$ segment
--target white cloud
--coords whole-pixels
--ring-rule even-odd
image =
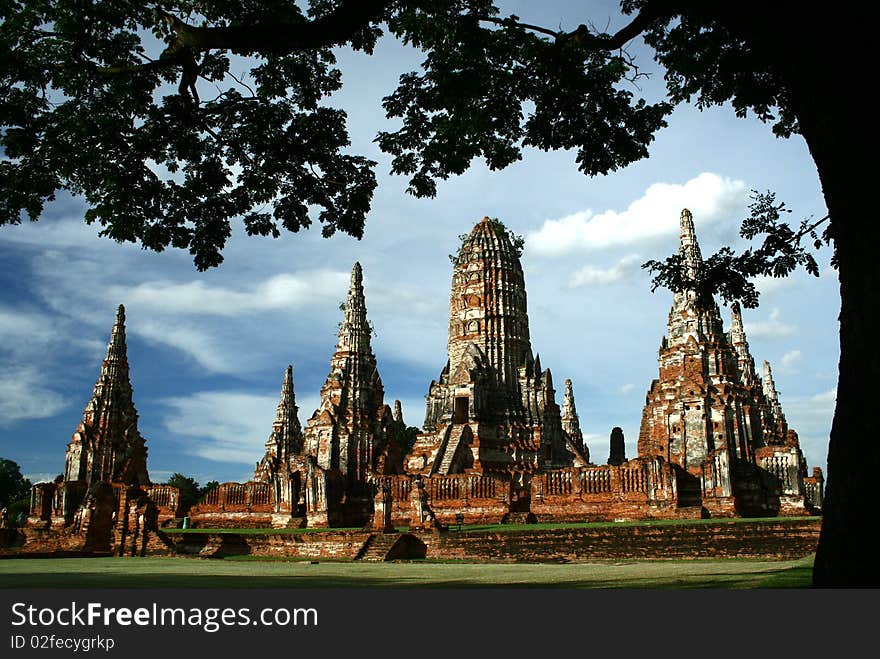
[[[155,484],[166,483],[175,472],[171,470],[159,470],[149,469],[149,474],[151,482]]]
[[[767,320],[744,323],[744,328],[748,337],[753,338],[779,338],[789,336],[796,331],[797,327],[782,321],[780,309],[777,307],[772,310]]]
[[[349,273],[326,270],[318,270],[293,274],[283,273],[257,283],[249,289],[241,290],[206,285],[201,279],[185,282],[155,281],[143,283],[133,287],[117,286],[110,287],[106,296],[112,300],[123,300],[126,304],[147,312],[157,312],[165,314],[199,314],[231,316],[258,311],[295,308],[307,305],[321,298],[334,298],[343,299],[348,287]]]
[[[37,473],[33,473],[23,474],[23,477],[31,481],[32,485],[33,484],[52,481],[58,476],[58,473],[44,472]]]
[[[802,352],[796,349],[785,353],[781,358],[779,363],[782,371],[785,372],[793,373],[797,372],[796,365],[802,360],[803,356]]]
[[[623,211],[608,210],[597,215],[590,210],[580,211],[557,220],[546,220],[540,230],[529,232],[527,236],[527,247],[535,254],[556,255],[579,250],[598,249],[616,245],[628,244],[644,239],[676,234],[679,229],[679,216],[682,208],[690,209],[698,227],[730,217],[744,208],[748,200],[748,188],[745,182],[722,177],[712,173],[703,173],[683,184],[656,183],[648,187],[643,196],[633,202]]]
[[[5,367],[0,378],[0,424],[6,424],[21,420],[48,418],[54,416],[63,409],[67,404],[63,397],[46,386],[44,380],[46,376],[34,367],[25,366],[23,367]]]
[[[8,350],[14,348],[19,352],[24,352],[30,350],[42,351],[43,347],[55,339],[55,334],[52,330],[52,323],[48,315],[18,310],[7,307],[0,307],[0,336],[4,336],[4,348]]]
[[[810,397],[810,402],[828,405],[829,403],[833,406],[836,402],[837,396],[837,388],[835,387],[825,392]]]
[[[784,277],[758,276],[751,280],[761,294],[770,294],[782,289],[788,288],[798,284],[798,280],[790,276]]]
[[[138,320],[137,324],[129,323],[127,333],[140,336],[151,342],[168,345],[183,352],[192,358],[203,368],[210,372],[221,373],[235,373],[241,369],[241,353],[219,345],[209,333],[198,328],[179,323],[169,323],[156,320]]]
[[[640,270],[641,257],[634,254],[622,258],[619,262],[608,268],[604,268],[587,265],[573,274],[569,282],[571,288],[590,285],[606,285],[630,278]]]
[[[781,400],[786,418],[790,427],[798,432],[801,447],[810,466],[820,466],[825,468],[828,443],[836,401],[837,392],[836,387],[829,390],[812,395],[785,397]]]
[[[241,463],[250,467],[262,458],[266,440],[271,430],[278,402],[278,393],[259,395],[237,391],[203,391],[184,398],[170,398],[159,401],[169,409],[163,420],[165,428],[174,435],[187,453],[199,457],[221,462]],[[297,390],[298,419],[304,428],[321,401],[317,392],[301,395]],[[408,398],[402,401],[404,419],[409,426],[421,426],[424,416],[424,400]],[[151,472],[151,477],[158,482],[161,478]],[[386,400],[387,405],[394,406],[392,400]]]
[[[635,384],[629,383],[625,384],[620,387],[620,392],[624,394],[630,393],[632,391],[636,388]]]
[[[166,399],[161,402],[172,410],[164,419],[164,425],[172,434],[185,438],[181,442],[188,446],[186,453],[217,461],[226,462],[254,463],[261,459],[265,441],[270,431],[278,400],[278,395],[258,395],[239,392],[219,391],[197,393],[185,398]]]

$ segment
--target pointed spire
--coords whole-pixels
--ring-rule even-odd
[[[776,390],[775,383],[773,379],[771,367],[769,361],[765,360],[763,364],[763,388],[765,396],[769,402],[778,404],[778,394]]]
[[[544,387],[546,391],[553,391],[553,382],[551,369],[548,367],[544,372]],[[540,376],[540,370],[539,373]]]
[[[106,357],[102,365],[101,375],[96,383],[93,399],[90,403],[93,407],[96,403],[95,398],[106,395],[111,397],[121,395],[123,406],[131,405],[131,388],[129,376],[129,367],[127,359],[127,352],[125,322],[125,307],[120,304],[117,309],[108,345]]]
[[[393,416],[393,420],[400,425],[404,425],[404,420],[403,418],[401,400],[394,400]]]
[[[561,415],[563,419],[572,418],[576,418],[578,416],[575,403],[571,379],[566,379],[564,385],[564,390],[563,401],[561,411]]]
[[[680,217],[680,243],[679,254],[682,259],[682,268],[685,279],[692,281],[697,279],[702,268],[702,258],[698,242],[696,237],[692,214],[688,209],[682,209]]]
[[[293,381],[293,369],[292,365],[288,365],[285,372],[279,401],[276,412],[275,424],[288,424],[292,418],[296,420],[296,414],[298,409],[295,403],[295,397]]]
[[[571,380],[566,378],[564,385],[564,392],[561,410],[561,420],[563,429],[575,447],[583,453],[586,460],[589,461],[589,451],[584,443],[582,433],[580,428],[579,419],[575,404]]]
[[[773,422],[775,426],[775,433],[779,439],[785,439],[787,428],[787,424],[778,395],[773,378],[770,363],[765,360],[764,363],[763,388],[764,395],[769,405],[772,412]]]
[[[111,333],[106,359],[116,361],[127,360],[127,353],[125,329],[125,310],[124,305],[120,304],[117,309],[114,324]]]
[[[749,387],[756,385],[758,381],[754,361],[751,355],[742,320],[741,308],[739,302],[734,302],[731,306],[731,328],[728,334],[729,341],[737,355],[737,361],[740,379],[741,383]]]
[[[741,359],[749,359],[749,349],[743,324],[740,303],[735,301],[731,306],[731,329],[729,333],[730,341],[734,346],[738,354]]]
[[[346,302],[344,304],[344,317],[340,326],[338,347],[340,350],[363,351],[369,350],[371,329],[367,320],[365,299],[363,287],[363,277],[362,268],[360,262],[355,262],[351,272],[350,285]]]
[[[278,458],[283,459],[292,454],[301,453],[303,445],[302,429],[298,417],[298,408],[296,404],[292,365],[288,365],[285,371],[274,423],[273,430],[266,444],[267,451],[275,454]]]
[[[744,330],[741,312],[741,307],[738,301],[735,301],[731,306],[731,323],[732,331],[744,337]]]
[[[125,329],[125,310],[123,305],[118,306],[105,357],[91,397],[85,408],[82,420],[75,431],[66,453],[65,480],[80,480],[88,482],[122,480],[128,483],[148,484],[145,441],[137,429],[138,415],[134,405],[129,373]]]

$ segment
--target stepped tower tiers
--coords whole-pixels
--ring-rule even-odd
[[[681,212],[680,255],[686,288],[675,293],[667,325],[667,336],[662,339],[659,357],[660,377],[652,383],[644,410],[638,443],[638,455],[658,455],[696,475],[701,473],[703,461],[716,449],[729,448],[737,458],[752,460],[754,449],[761,444],[762,431],[757,399],[750,372],[746,378],[740,368],[752,363],[738,311],[734,315],[734,327],[730,342],[724,333],[719,309],[714,300],[698,292],[698,283],[703,266],[691,213],[686,209]]]
[[[448,361],[438,380],[430,384],[424,428],[407,460],[408,471],[426,474],[446,474],[468,472],[504,473],[565,467],[588,462],[565,433],[550,371],[542,369],[539,358],[534,357],[530,343],[524,279],[518,251],[508,230],[498,221],[486,217],[464,238],[453,267],[448,335]]]
[[[391,407],[384,404],[384,390],[371,345],[372,328],[368,320],[364,294],[362,267],[356,262],[351,273],[350,286],[344,308],[344,316],[340,325],[336,350],[330,361],[330,372],[321,390],[320,406],[308,421],[305,430],[304,452],[313,457],[320,470],[339,472],[344,482],[346,495],[366,494],[369,475],[377,473],[398,473],[402,470],[401,459],[394,449],[393,434],[387,431],[393,422]]]
[[[788,436],[788,428],[786,419],[779,400],[773,377],[770,363],[765,360],[763,364],[763,376],[762,385],[765,402],[764,421],[767,438],[766,444],[779,445],[786,443]]]
[[[258,482],[269,482],[273,476],[286,470],[292,457],[303,454],[304,438],[298,415],[298,409],[295,400],[292,365],[288,365],[283,379],[280,397],[273,426],[265,446],[265,454],[262,460],[258,463],[255,471],[254,480]]]
[[[107,353],[91,398],[85,408],[82,420],[77,427],[66,450],[64,480],[81,482],[90,486],[97,482],[120,483],[127,485],[150,485],[147,469],[147,451],[144,438],[138,432],[138,414],[133,403],[127,356],[125,329],[125,308],[119,304],[110,338]]]
[[[738,511],[767,512],[767,487],[757,468],[769,453],[761,447],[785,443],[788,432],[767,366],[763,383],[756,375],[738,304],[732,306],[731,331],[725,334],[719,309],[713,298],[701,292],[699,285],[703,264],[691,213],[685,209],[680,215],[680,252],[684,288],[675,293],[667,327],[659,352],[659,378],[653,381],[646,397],[638,442],[639,456],[659,456],[679,468],[679,496],[688,505],[695,505],[701,496],[705,508],[707,498],[724,499]]]
[[[563,430],[576,451],[572,452],[580,452],[585,460],[589,463],[589,450],[584,442],[574,398],[572,383],[570,379],[566,379],[561,412],[561,418]]]

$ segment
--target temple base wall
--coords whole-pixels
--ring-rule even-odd
[[[503,562],[528,562],[642,559],[734,558],[797,559],[815,552],[821,526],[821,518],[801,517],[775,520],[703,521],[691,523],[617,524],[569,529],[540,529],[519,530],[426,532],[414,534],[426,547],[426,558]],[[215,558],[238,555],[316,559],[356,560],[372,534],[361,531],[343,531],[249,534],[197,532],[149,534],[145,555]],[[63,530],[18,529],[0,531],[0,556],[63,556],[84,555],[82,542]]]
[[[674,502],[652,502],[637,498],[618,500],[610,500],[606,498],[572,495],[547,497],[540,501],[532,500],[530,508],[540,523],[547,522],[567,523],[605,521],[630,521],[660,519],[697,519],[701,517],[701,509],[697,507],[677,507]]]
[[[822,521],[816,518],[801,519],[760,522],[699,522],[691,524],[624,525],[593,528],[484,532],[450,532],[439,534],[420,534],[419,538],[427,545],[427,558],[503,562],[529,562],[639,559],[754,558],[789,560],[805,557],[815,552]]]

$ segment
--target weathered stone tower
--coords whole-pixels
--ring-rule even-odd
[[[583,459],[589,462],[590,453],[588,448],[584,442],[578,414],[576,408],[571,380],[566,378],[561,413],[561,420],[563,429],[571,443],[581,452]]]
[[[588,462],[563,429],[550,370],[544,370],[531,350],[523,273],[518,250],[505,227],[499,221],[483,218],[463,241],[453,267],[448,335],[448,361],[438,380],[430,384],[424,428],[406,462],[409,472],[444,475],[471,471],[498,474],[559,468]]]
[[[698,282],[703,265],[690,211],[681,212],[681,238],[679,251],[685,280],[691,282],[685,289],[675,294],[660,352],[660,378],[654,381],[648,394],[639,437],[639,454],[661,456],[696,476],[702,474],[703,462],[717,449],[729,449],[732,457],[753,460],[754,450],[763,440],[758,398],[754,395],[761,392],[754,387],[750,355],[740,319],[736,313],[730,342],[724,332],[719,309],[714,300],[699,293]]]
[[[746,514],[773,512],[775,494],[773,486],[757,467],[769,455],[766,450],[759,459],[758,450],[765,446],[785,443],[787,430],[767,365],[763,386],[756,373],[743,327],[739,305],[733,305],[731,331],[725,334],[718,306],[710,295],[703,294],[699,285],[703,264],[691,214],[686,208],[681,214],[680,255],[684,288],[675,294],[659,353],[659,378],[653,381],[646,397],[638,443],[638,455],[661,457],[679,468],[679,498],[684,505],[695,505],[700,502],[713,513]],[[802,485],[792,487],[803,495]]]
[[[292,365],[288,365],[284,377],[272,429],[265,446],[265,454],[263,458],[256,466],[254,481],[267,481],[285,465],[292,456],[301,454],[303,450],[304,440],[301,426],[298,417],[298,409],[295,400]]]
[[[389,439],[394,434],[387,431],[393,422],[391,407],[384,404],[384,390],[371,346],[372,327],[367,319],[361,264],[355,263],[351,275],[350,286],[338,335],[336,350],[330,361],[330,372],[321,390],[320,406],[308,421],[305,430],[305,452],[314,457],[320,469],[338,471],[344,478],[346,494],[365,491],[370,473],[398,473],[401,469],[400,458]]]
[[[147,451],[144,439],[138,431],[138,415],[133,403],[128,364],[125,331],[125,309],[119,304],[106,356],[91,398],[85,408],[82,420],[77,427],[66,450],[64,480],[70,482],[80,482],[88,486],[101,481],[145,486],[150,484],[147,468]]]

